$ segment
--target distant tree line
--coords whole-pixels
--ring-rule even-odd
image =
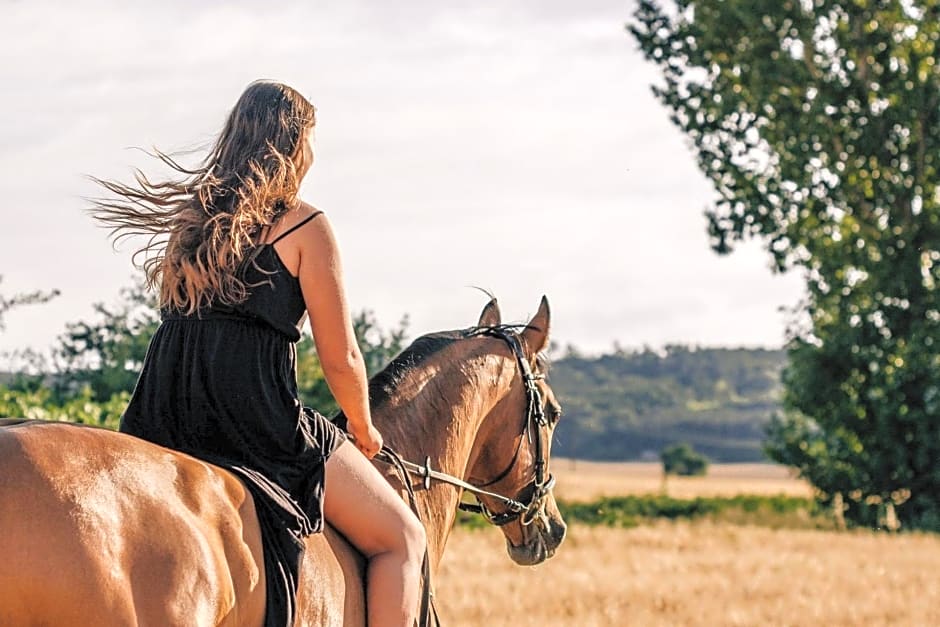
[[[551,382],[566,410],[556,435],[555,454],[579,458],[615,460],[642,459],[657,460],[662,448],[685,441],[715,461],[761,461],[765,425],[778,406],[780,390],[779,380],[785,357],[781,351],[733,349],[699,349],[671,345],[659,353],[648,349],[630,352],[618,348],[607,354],[588,358],[571,349],[551,366]],[[71,416],[74,420],[115,427],[134,385],[159,320],[154,302],[141,284],[122,290],[116,304],[96,303],[92,319],[69,323],[47,357],[35,357],[29,371],[8,376],[0,413],[59,419]],[[383,329],[370,311],[363,311],[354,316],[354,326],[370,374],[376,373],[405,346],[408,323],[407,317],[390,329]],[[297,345],[297,372],[300,394],[306,403],[329,416],[337,409],[320,367],[312,339],[307,334]]]
[[[0,415],[28,415],[35,418],[64,419],[116,428],[120,415],[132,392],[145,358],[150,341],[160,323],[154,297],[140,284],[121,290],[119,301],[112,305],[94,304],[94,319],[70,323],[47,355],[29,354],[27,367],[20,371],[6,374],[6,380],[0,390]],[[369,375],[374,374],[403,349],[408,325],[406,316],[391,330],[381,329],[372,311],[364,310],[353,316],[353,325]],[[338,409],[327,385],[311,337],[306,335],[297,345],[297,372],[299,392],[305,403],[329,416]],[[8,302],[15,306],[36,300],[31,296],[31,300],[15,297],[0,302]]]
[[[639,459],[658,460],[663,448],[685,441],[714,461],[729,462],[767,461],[762,449],[766,428],[773,413],[780,410],[781,388],[780,377],[787,358],[783,351],[759,349],[726,349],[668,346],[662,352],[645,349],[631,352],[617,349],[607,354],[588,358],[572,350],[551,365],[550,381],[564,408],[565,418],[558,425],[553,450],[560,455],[577,458],[611,460]]]

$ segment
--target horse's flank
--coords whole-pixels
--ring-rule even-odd
[[[2,429],[0,457],[0,625],[132,625],[159,624],[146,619],[160,616],[164,625],[260,625],[264,605],[260,534],[256,521],[253,503],[240,483],[231,474],[192,458],[113,431],[58,423],[22,422]]]

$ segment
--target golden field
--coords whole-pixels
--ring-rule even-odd
[[[663,488],[662,465],[658,463],[607,463],[565,459],[552,459],[552,470],[557,480],[555,494],[558,499],[570,501],[585,501],[604,496],[659,493]],[[813,496],[811,486],[805,481],[794,478],[788,469],[776,464],[711,464],[706,477],[682,477],[670,476],[666,483],[666,493],[675,498],[734,496],[740,494],[769,495],[783,494],[788,496],[807,497]]]
[[[508,559],[500,531],[457,528],[451,538],[436,583],[438,607],[444,625],[449,627],[490,626],[618,626],[623,625],[758,626],[877,625],[940,626],[940,543],[939,535],[773,529],[724,523],[658,521],[629,530],[578,525],[569,528],[569,536],[553,559],[536,567],[518,567]],[[759,490],[780,482],[793,490],[809,488],[771,466],[750,469],[717,467],[715,476],[668,485],[671,496],[726,495]],[[563,498],[577,497],[578,475],[586,477],[580,485],[596,496],[630,493],[614,487],[623,484],[639,491],[659,491],[659,476],[629,475],[634,464],[591,465],[578,461],[573,472],[556,463],[560,489],[572,491]]]

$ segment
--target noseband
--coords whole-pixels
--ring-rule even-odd
[[[504,526],[518,519],[524,527],[542,517],[546,500],[555,484],[555,479],[548,471],[548,444],[550,437],[550,426],[542,405],[542,398],[536,383],[545,375],[536,375],[531,370],[518,334],[507,327],[482,327],[472,332],[470,336],[487,336],[499,338],[508,344],[512,352],[523,380],[526,401],[524,433],[507,468],[493,479],[477,487],[453,476],[430,469],[430,461],[427,457],[423,466],[404,460],[390,449],[384,447],[377,457],[397,468],[403,479],[405,473],[422,477],[425,489],[429,488],[432,480],[443,482],[462,488],[476,497],[477,503],[459,503],[459,509],[480,514],[494,526]],[[534,478],[514,498],[482,489],[497,483],[508,475],[517,464],[523,438],[535,446]],[[500,512],[492,512],[479,498],[484,497],[497,502],[506,508]],[[520,496],[532,488],[528,499],[523,502]],[[410,481],[405,484],[410,487]]]

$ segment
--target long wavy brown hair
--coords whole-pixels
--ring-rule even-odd
[[[186,168],[170,155],[156,149],[151,154],[180,175],[178,179],[154,182],[136,168],[133,185],[90,177],[115,196],[91,199],[91,214],[110,230],[115,241],[131,235],[149,235],[148,243],[134,253],[134,263],[145,271],[150,288],[159,288],[160,308],[192,314],[213,303],[236,304],[247,298],[249,286],[243,279],[243,269],[257,247],[261,231],[296,203],[299,183],[311,163],[305,163],[304,143],[315,122],[315,108],[297,91],[283,84],[269,81],[255,81],[247,87],[232,110],[223,129],[208,155],[195,169]]]

